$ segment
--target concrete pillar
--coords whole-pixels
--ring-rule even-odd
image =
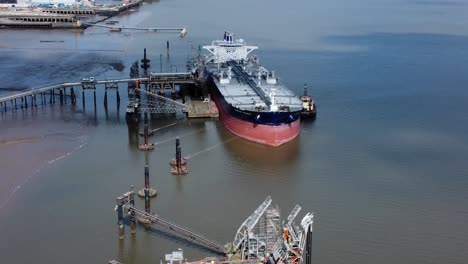
[[[169,51],[170,47],[169,42],[168,40],[166,44],[167,44],[167,55],[169,58]]]
[[[76,104],[76,96],[74,92],[74,88],[72,87],[71,86],[70,92],[71,100],[72,104]]]
[[[177,150],[180,145],[180,138],[178,137],[176,137],[176,152],[177,154]]]
[[[119,237],[119,239],[123,239],[124,237],[124,230],[123,213],[123,205],[121,202],[117,204],[118,223]]]
[[[147,145],[148,143],[148,134],[149,130],[148,128],[148,124],[145,124],[144,129],[144,144]]]
[[[130,212],[130,222],[131,234],[135,234],[136,232],[136,217],[135,212],[136,211],[132,210]],[[129,198],[129,202],[132,207],[133,209],[135,205],[135,200],[134,195],[135,197],[134,191],[131,196]],[[132,192],[133,190],[133,185],[131,188]]]
[[[117,104],[117,108],[121,107],[120,106],[120,97],[118,89],[116,91]]]
[[[105,90],[104,103],[105,108],[107,108],[107,90]]]
[[[163,55],[161,53],[160,55],[160,73],[162,73],[162,59]]]
[[[180,172],[181,168],[182,162],[181,152],[181,148],[182,147],[178,146],[176,152],[176,160],[177,168]]]
[[[145,182],[144,194],[145,204],[145,211],[148,213],[150,213],[150,198],[149,175],[149,168],[148,164],[145,164],[145,172],[144,170]]]
[[[94,106],[96,109],[96,90],[93,91],[94,97]]]
[[[83,89],[82,91],[82,101],[83,109],[85,109],[85,94]]]
[[[62,89],[59,89],[60,103],[62,106],[64,102],[63,93]]]

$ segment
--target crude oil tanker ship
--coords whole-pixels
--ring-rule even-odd
[[[255,46],[247,46],[242,39],[234,40],[232,33],[225,32],[223,40],[212,41],[212,45],[202,47],[210,53],[204,60],[204,72],[212,96],[220,112],[220,119],[228,130],[239,137],[262,144],[273,146],[279,146],[293,139],[300,133],[300,114],[302,107],[301,101],[286,87],[279,82],[275,75],[274,71],[269,71],[259,64],[257,56],[248,56],[252,51],[259,48]]]

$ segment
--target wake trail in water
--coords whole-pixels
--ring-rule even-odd
[[[28,183],[32,178],[48,166],[54,163],[55,162],[67,157],[71,156],[72,154],[86,146],[89,143],[85,142],[76,147],[72,150],[66,154],[57,158],[54,159],[47,162],[48,163],[41,166],[41,167],[37,169],[31,174],[20,184],[15,187],[10,193],[7,198],[0,206],[0,210],[4,208],[21,187]]]
[[[70,152],[67,153],[67,154],[57,158],[49,161],[46,165],[44,165],[38,169],[37,169],[29,176],[24,180],[24,182],[17,186],[16,187],[16,188],[12,190],[10,194],[4,202],[0,205],[0,209],[2,209],[11,199],[20,188],[26,184],[31,180],[33,176],[37,174],[49,165],[59,160],[72,155],[73,153],[87,145],[89,143],[84,143],[75,148]]]

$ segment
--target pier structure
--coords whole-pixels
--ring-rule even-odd
[[[118,222],[118,227],[119,239],[124,239],[124,206],[128,205],[129,206],[128,213],[130,219],[130,223],[131,233],[134,234],[136,233],[136,228],[135,213],[133,209],[130,209],[135,206],[134,200],[134,196],[135,194],[132,186],[129,191],[123,194],[123,195],[116,198],[116,206],[115,211],[117,212]]]
[[[12,109],[18,109],[20,100],[23,102],[23,107],[28,108],[27,100],[30,99],[32,105],[37,105],[37,96],[40,96],[41,104],[45,104],[47,103],[54,104],[56,101],[56,95],[62,98],[60,102],[66,103],[67,97],[67,90],[69,90],[70,97],[72,104],[76,103],[76,93],[75,89],[81,89],[83,96],[85,92],[90,91],[95,94],[97,90],[102,88],[105,91],[113,90],[118,91],[118,83],[124,83],[142,81],[148,81],[148,78],[132,78],[126,79],[104,80],[97,81],[92,78],[85,78],[80,82],[76,82],[64,83],[38,88],[29,89],[14,93],[0,96],[0,105],[2,105],[4,111],[8,111],[8,102]],[[84,95],[81,101],[85,102]]]
[[[138,218],[140,223],[142,223],[146,229],[152,226],[161,231],[171,236],[181,239],[194,245],[199,246],[212,252],[220,255],[224,254],[224,247],[218,243],[208,239],[204,236],[178,224],[169,221],[154,213],[150,213],[145,210],[137,209],[134,204],[130,203],[130,197],[134,195],[133,191],[131,189],[130,191],[116,198],[117,204],[116,209],[118,216],[119,236],[120,240],[124,238],[123,231],[124,231],[123,226],[121,228],[121,223],[124,223],[123,214],[124,209],[128,210],[130,217],[133,212]],[[140,219],[144,219],[144,222],[140,222]]]
[[[144,142],[145,143],[139,144],[139,149],[145,151],[153,150],[155,146],[155,144],[153,143],[149,143],[148,140],[149,135],[148,118],[148,114],[146,111],[144,114],[144,127],[143,134]]]
[[[131,83],[135,84],[135,88],[127,88],[139,91],[145,91],[138,88],[140,83],[150,82],[151,77],[141,77],[121,79],[103,80],[96,80],[92,78],[84,78],[79,82],[73,82],[57,84],[39,88],[29,89],[14,93],[5,95],[0,95],[0,110],[4,111],[8,111],[9,109],[26,108],[37,105],[37,96],[40,96],[40,104],[54,104],[56,101],[56,96],[59,96],[61,102],[66,103],[68,92],[72,104],[76,104],[76,89],[81,89],[82,99],[83,106],[85,104],[85,92],[93,92],[94,104],[96,106],[96,91],[103,90],[105,94],[104,99],[104,105],[108,104],[107,92],[116,91],[117,105],[121,104],[120,103],[119,84],[124,83]],[[185,105],[169,98],[155,94],[151,94],[159,99],[157,107],[151,107],[151,103],[139,110],[142,112],[161,113],[174,112],[188,112],[189,110]],[[190,81],[190,73],[181,73],[175,77],[173,73],[169,73],[172,85],[178,84],[178,82],[196,84],[195,80]],[[171,104],[174,104],[178,107],[171,107]],[[164,76],[164,74],[159,75]]]
[[[187,174],[188,170],[186,165],[187,163],[186,159],[182,157],[180,142],[180,140],[178,136],[176,139],[176,151],[175,158],[170,161],[171,167],[172,165],[170,172],[175,175],[180,175]]]
[[[264,263],[273,264],[277,263],[286,264],[310,264],[312,256],[312,237],[313,213],[306,213],[297,225],[294,220],[298,215],[302,208],[297,204],[285,220],[281,220],[280,211],[278,206],[272,206],[272,200],[269,195],[241,225],[235,235],[233,242],[223,246],[213,241],[208,239],[204,236],[189,229],[164,219],[160,216],[156,214],[152,214],[137,208],[129,203],[122,204],[121,208],[125,208],[139,216],[149,220],[145,227],[154,227],[170,235],[181,239],[194,245],[202,247],[220,255],[224,255],[224,258],[211,258],[209,262],[205,260],[194,262],[186,262],[190,264],[217,263]],[[126,199],[116,198],[118,202]]]
[[[138,192],[138,196],[142,198],[145,198],[145,210],[149,213],[150,208],[149,199],[150,198],[154,197],[157,195],[157,191],[153,188],[150,187],[149,178],[149,157],[148,153],[145,153],[145,158],[144,179],[144,188],[140,189]],[[145,113],[145,119],[147,119],[147,113]],[[147,120],[146,123],[147,125]]]
[[[72,104],[76,104],[77,96],[81,89],[82,105],[84,110],[86,107],[86,93],[93,93],[93,99],[95,110],[98,104],[96,97],[97,92],[103,89],[104,95],[104,107],[107,114],[107,109],[109,102],[108,92],[115,92],[117,109],[119,109],[121,99],[119,89],[119,84],[127,83],[127,87],[128,103],[126,109],[126,122],[139,121],[141,113],[164,114],[181,113],[186,113],[188,118],[213,117],[218,117],[219,113],[215,103],[210,99],[209,95],[202,100],[193,99],[187,95],[183,96],[183,103],[177,101],[165,96],[169,92],[174,99],[177,92],[182,93],[182,90],[177,91],[175,87],[185,85],[190,86],[190,89],[201,89],[203,80],[199,78],[198,74],[190,72],[170,72],[162,73],[148,72],[150,67],[150,61],[147,57],[145,48],[143,58],[141,61],[144,74],[140,74],[138,61],[134,63],[130,70],[130,78],[97,80],[93,77],[83,78],[78,82],[70,82],[25,90],[16,93],[0,96],[0,111],[5,112],[10,109],[15,110],[19,108],[37,107],[38,102],[36,96],[40,96],[40,104],[44,105],[48,103],[51,104],[56,104],[56,96],[60,98],[60,104],[66,104],[69,97]],[[155,132],[153,130],[148,130],[148,136]]]
[[[153,188],[150,187],[149,180],[149,166],[147,161],[145,165],[144,176],[144,188],[140,189],[138,192],[138,196],[145,199],[145,209],[148,213],[150,209],[149,197],[150,198],[152,198],[156,196],[157,195],[157,191]]]
[[[79,18],[72,14],[60,13],[50,13],[36,12],[32,10],[26,11],[6,11],[0,12],[0,27],[15,28],[44,28],[48,29],[59,28],[79,28],[83,26],[79,23]]]

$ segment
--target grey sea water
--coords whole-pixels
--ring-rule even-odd
[[[129,26],[187,26],[190,35],[182,39],[176,35],[132,32],[113,33],[95,27],[82,32],[56,31],[0,31],[0,64],[2,93],[93,76],[100,79],[127,77],[132,63],[141,58],[143,48],[147,48],[153,71],[159,71],[161,53],[163,70],[183,69],[192,47],[220,38],[225,30],[230,30],[250,44],[259,45],[261,49],[256,53],[264,66],[275,71],[285,83],[299,95],[305,82],[318,104],[318,119],[314,122],[303,122],[300,137],[281,147],[271,148],[236,139],[215,119],[186,120],[182,115],[155,116],[150,120],[153,128],[178,123],[158,132],[151,140],[162,143],[149,155],[151,183],[160,193],[152,202],[152,210],[164,217],[191,228],[219,242],[232,241],[238,226],[268,194],[286,215],[297,202],[306,211],[315,211],[313,259],[314,263],[466,263],[468,239],[468,119],[466,108],[468,100],[468,37],[466,33],[468,1],[294,1],[213,1],[170,0],[147,3],[135,10],[112,19]],[[134,239],[127,233],[124,242],[118,239],[114,198],[132,186],[142,187],[145,155],[137,149],[138,136],[125,123],[125,89],[122,85],[123,102],[119,112],[112,93],[107,113],[102,104],[103,94],[98,92],[98,106],[94,109],[91,93],[87,95],[85,110],[81,105],[49,106],[0,114],[0,257],[4,263],[105,263],[112,258],[127,263],[156,263],[167,253],[181,247],[189,261],[211,254],[159,235],[138,230]],[[175,177],[170,174],[168,161],[174,154],[174,139],[180,135],[184,156],[209,149],[189,160],[189,175]],[[170,57],[166,57],[166,40],[171,44]],[[40,40],[64,41],[53,43]]]

